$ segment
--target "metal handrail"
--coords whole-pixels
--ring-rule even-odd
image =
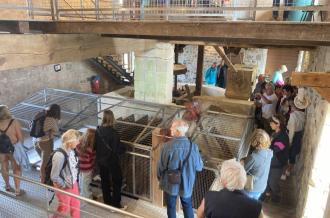
[[[51,7],[45,7],[31,6],[33,7],[10,4],[0,4],[0,9],[19,10],[33,11],[33,14],[38,13],[38,18],[35,18],[30,15],[29,19],[39,19],[39,16],[46,17],[50,17],[54,20],[61,20],[61,17],[72,17],[72,19],[89,19],[96,20],[101,19],[112,20],[130,20],[132,15],[134,19],[144,20],[153,19],[145,16],[150,12],[149,16],[161,16],[160,20],[167,19],[172,16],[178,17],[183,16],[193,17],[197,15],[198,19],[202,17],[217,16],[223,15],[226,16],[230,15],[223,12],[231,12],[236,13],[240,11],[244,12],[245,11],[249,13],[259,11],[310,11],[314,12],[325,11],[330,11],[330,5],[320,5],[298,6],[270,6],[266,4],[264,5],[252,6],[252,1],[248,4],[244,4],[233,6],[233,4],[225,5],[218,5],[210,2],[209,4],[192,4],[188,6],[184,4],[168,4],[158,3],[149,5],[145,5],[137,7],[128,7],[118,4],[113,4],[108,7],[98,8],[100,7],[78,8],[73,7],[65,0],[63,1],[71,8],[60,8],[56,3],[53,8]],[[93,12],[93,14],[80,14],[80,12]],[[47,13],[39,13],[42,12],[52,12],[53,16]],[[250,15],[245,15],[249,18],[254,18]],[[103,16],[103,18],[99,18],[99,14]],[[98,15],[95,17],[92,15]]]
[[[8,176],[19,179],[26,182],[45,188],[49,190],[55,191],[78,199],[86,202],[97,207],[107,210],[110,212],[114,211],[126,216],[137,218],[144,218],[144,217],[125,211],[99,202],[83,197],[79,195],[74,194],[69,192],[67,192],[61,189],[55,188],[55,187],[44,184],[41,183],[24,177],[15,175],[11,173],[7,173]]]

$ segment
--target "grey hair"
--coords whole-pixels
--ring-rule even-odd
[[[0,121],[10,119],[12,119],[12,116],[7,106],[5,105],[0,105]]]
[[[180,135],[184,136],[187,132],[189,128],[189,125],[184,120],[180,119],[177,119],[172,122],[176,124],[176,130],[180,132]]]
[[[246,172],[243,166],[239,162],[234,159],[230,159],[232,160],[227,160],[223,162],[221,167],[220,176],[221,182],[224,187],[231,191],[236,190],[243,190],[246,183]]]

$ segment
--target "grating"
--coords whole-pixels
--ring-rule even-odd
[[[35,113],[53,103],[61,104],[62,110],[62,122],[60,127],[81,129],[86,126],[96,126],[100,120],[103,110],[110,108],[114,113],[116,120],[115,127],[119,133],[123,141],[127,142],[130,146],[128,152],[124,155],[121,163],[125,185],[124,190],[126,193],[144,199],[151,200],[151,181],[150,149],[152,145],[152,131],[157,127],[169,127],[174,119],[182,116],[185,110],[181,107],[149,103],[128,99],[105,96],[100,97],[82,93],[53,89],[46,89],[36,93],[17,105],[11,110],[14,116],[20,120],[26,130]],[[247,142],[253,128],[253,124],[252,120],[246,117],[222,113],[208,112],[204,112],[201,117],[192,136],[193,141],[198,145],[204,159],[208,161],[218,163],[224,160],[243,157],[247,154],[249,147]],[[203,196],[202,190],[207,189],[214,178],[213,174],[204,171],[198,177],[196,181],[196,189],[200,189]],[[198,181],[201,176],[203,181]]]
[[[199,206],[205,195],[205,194],[210,188],[215,178],[216,178],[214,170],[204,169],[200,172],[197,172],[194,186],[192,196],[192,200],[193,208],[197,209]]]

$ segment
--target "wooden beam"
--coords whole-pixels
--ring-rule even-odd
[[[204,47],[203,45],[199,45],[198,48],[197,66],[196,77],[196,87],[194,95],[200,96],[201,94],[202,87],[203,83],[203,69],[204,51]]]
[[[289,45],[285,45],[275,44],[275,43],[271,45],[261,43],[255,43],[251,44],[248,42],[243,43],[237,42],[231,42],[229,47],[249,48],[262,48],[266,49],[275,48],[293,48],[298,50],[307,51],[312,50],[316,48],[315,46],[311,46],[305,45],[306,46]],[[177,40],[168,40],[167,42],[171,43],[172,44],[191,45],[195,45],[214,46],[219,46],[221,47],[228,46],[228,43],[224,42],[220,43],[217,40],[213,41],[212,40],[208,41],[189,41],[181,40],[183,41]]]
[[[224,51],[221,50],[219,46],[213,46],[218,53],[222,58],[224,61],[228,66],[230,68],[234,70],[234,72],[237,72],[237,70],[230,60],[224,52]]]
[[[120,54],[132,51],[144,51],[154,47],[157,41],[153,40],[136,39],[116,38],[104,37],[94,34],[86,34],[82,35],[78,34],[71,34],[59,35],[55,34],[51,35],[39,34],[0,34],[0,48],[1,52],[0,57],[0,70],[4,70],[34,66],[81,60],[99,56],[102,56],[112,54]]]
[[[30,29],[35,30],[39,30],[45,33],[85,33],[89,34],[91,33],[108,34],[111,36],[150,38],[173,40],[189,40],[206,41],[210,40],[228,44],[235,42],[255,44],[261,43],[271,45],[275,44],[279,45],[322,46],[330,45],[330,22],[318,22],[314,23],[308,22],[301,23],[293,22],[266,22],[244,21],[219,21],[215,22],[207,21],[192,22],[176,21],[150,21],[146,22],[140,21],[114,21],[104,22],[82,21],[43,22],[35,21],[30,21]]]
[[[313,87],[320,95],[330,103],[330,88],[323,88],[317,87]]]
[[[315,87],[326,88],[330,88],[330,72],[310,72],[306,73],[298,72],[293,72],[292,75],[292,85],[298,86]]]

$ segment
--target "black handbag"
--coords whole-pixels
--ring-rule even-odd
[[[191,153],[192,146],[192,142],[190,140],[190,144],[189,151],[186,157],[182,163],[182,166],[179,165],[179,168],[175,170],[172,170],[168,169],[169,160],[168,159],[167,166],[165,172],[166,176],[167,174],[167,179],[169,183],[174,185],[175,184],[181,184],[182,172],[182,170]]]
[[[12,154],[14,151],[14,147],[9,137],[6,133],[9,128],[13,122],[15,120],[11,119],[7,127],[4,131],[0,130],[0,153],[5,154]]]

